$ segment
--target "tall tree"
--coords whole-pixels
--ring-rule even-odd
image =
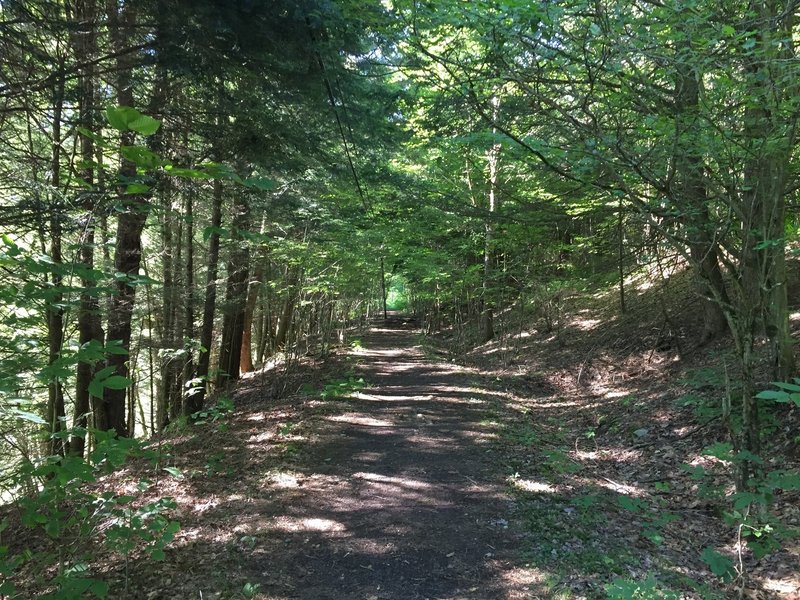
[[[97,289],[97,271],[95,267],[95,233],[100,212],[99,201],[103,192],[97,185],[94,166],[96,155],[93,136],[97,133],[96,79],[93,60],[97,52],[97,9],[96,0],[76,0],[72,14],[74,21],[72,44],[76,59],[83,66],[77,79],[78,123],[84,132],[80,138],[80,158],[82,165],[79,173],[83,189],[80,193],[80,204],[83,214],[79,236],[79,259],[82,273],[80,301],[77,321],[80,347],[93,343],[103,346],[104,338]],[[74,427],[82,429],[88,428],[91,405],[89,386],[97,371],[97,360],[81,360],[77,366],[74,411]],[[84,454],[85,436],[79,432],[70,441],[70,451],[79,456]]]
[[[150,208],[148,199],[141,193],[127,194],[128,185],[137,181],[137,164],[122,152],[117,185],[119,190],[118,203],[119,211],[115,238],[114,267],[116,275],[115,292],[111,299],[108,320],[107,339],[116,342],[125,350],[130,351],[133,312],[142,254],[142,234]],[[117,56],[115,89],[117,104],[122,107],[132,107],[136,104],[133,92],[133,71],[136,65],[135,56],[131,51],[137,25],[137,9],[133,2],[109,0],[105,6],[113,47]],[[117,385],[106,389],[96,417],[98,426],[101,430],[114,429],[119,436],[128,436],[126,405],[127,386]],[[107,365],[114,368],[114,374],[127,380],[130,371],[127,355],[120,353],[110,353],[105,361]],[[133,147],[135,139],[135,131],[129,130],[121,133],[121,147]]]

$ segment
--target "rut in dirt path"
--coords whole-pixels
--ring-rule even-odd
[[[249,568],[269,577],[261,589],[272,598],[333,599],[503,599],[527,597],[515,579],[514,555],[518,541],[507,527],[511,499],[507,496],[501,470],[492,460],[489,432],[482,424],[494,400],[474,389],[470,371],[441,362],[426,360],[408,323],[396,318],[375,326],[364,339],[357,372],[370,386],[348,402],[335,404],[339,410],[318,415],[313,438],[304,448],[294,468],[303,475],[302,485],[275,490],[270,503],[271,516],[281,533],[269,553],[253,557]]]

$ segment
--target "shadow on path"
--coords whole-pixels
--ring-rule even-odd
[[[313,436],[295,459],[290,473],[274,479],[261,498],[249,498],[251,505],[235,528],[236,534],[254,538],[252,552],[241,554],[246,567],[270,598],[337,599],[423,599],[514,598],[531,597],[528,585],[511,560],[519,544],[506,523],[511,501],[507,495],[502,471],[491,459],[492,432],[485,424],[492,399],[471,388],[471,373],[463,368],[426,360],[407,321],[392,319],[374,326],[357,352],[357,373],[370,385],[347,401],[333,401],[321,406],[311,427]],[[220,514],[230,513],[231,507],[219,506]]]

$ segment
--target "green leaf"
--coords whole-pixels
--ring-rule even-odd
[[[102,343],[97,340],[90,340],[81,346],[75,356],[75,357],[80,363],[93,364],[100,360],[104,357],[104,349]]]
[[[763,464],[763,459],[749,451],[743,450],[738,452],[734,458],[734,461],[739,462],[749,462],[755,464]]]
[[[780,489],[786,491],[795,491],[800,490],[800,473],[794,472],[771,472],[767,480],[767,484],[774,488]]]
[[[706,547],[703,551],[700,557],[703,562],[707,564],[713,573],[725,581],[729,581],[733,579],[736,574],[733,561],[729,558],[717,552],[711,547]]]
[[[7,580],[2,580],[4,581],[0,581],[0,595],[5,596],[12,597],[16,591],[16,587],[11,581]]]
[[[766,400],[771,400],[780,403],[793,403],[799,407],[800,407],[800,391],[795,391],[795,389],[800,387],[794,384],[779,382],[775,382],[774,385],[783,388],[782,390],[765,390],[756,395],[756,398]]]
[[[146,115],[140,114],[139,116],[128,123],[128,128],[144,136],[149,136],[154,134],[161,126],[161,122],[153,118]]]
[[[228,235],[228,230],[220,227],[210,226],[203,229],[202,236],[204,241],[208,241],[211,236],[215,234],[221,237]]]
[[[130,107],[121,106],[119,107],[108,107],[106,110],[106,117],[110,125],[114,128],[120,131],[133,131],[145,136],[151,135],[157,131],[161,124],[159,121],[143,114],[137,110]]]
[[[116,371],[116,366],[107,366],[102,369],[95,374],[95,379],[99,380],[103,380],[107,378],[111,375]]]
[[[750,538],[747,540],[747,544],[756,559],[759,560],[764,557],[775,552],[781,548],[781,544],[776,540],[774,536],[765,536],[761,538]]]
[[[174,467],[164,467],[163,470],[179,480],[184,478],[183,472]]]
[[[16,409],[12,409],[12,413],[18,418],[29,422],[41,425],[46,425],[47,421],[38,415],[29,412]]]
[[[712,456],[726,461],[733,460],[732,452],[733,448],[732,444],[725,442],[718,442],[706,448],[700,453],[707,456]]]
[[[165,554],[162,548],[158,547],[150,549],[150,557],[155,561],[161,561],[165,559]]]
[[[125,114],[126,109],[129,110],[134,110],[126,107],[119,107],[117,108],[111,107],[106,108],[106,117],[110,125],[115,129],[122,131],[127,131],[128,129],[127,120]]]
[[[44,529],[47,535],[54,539],[60,536],[61,530],[60,523],[57,518],[50,518],[45,524]]]
[[[646,529],[643,533],[644,537],[651,541],[654,544],[658,546],[662,545],[664,543],[665,539],[658,530]]]
[[[102,599],[106,598],[109,591],[109,584],[103,581],[94,580],[89,589],[90,593],[94,594],[98,598]]]
[[[174,176],[179,177],[199,179],[213,179],[212,175],[204,171],[199,169],[183,168],[175,167],[171,165],[164,166],[166,172]]]
[[[779,382],[773,382],[773,385],[786,391],[793,392],[800,392],[800,385],[795,383]]]
[[[91,395],[98,398],[103,398],[103,387],[112,387],[112,389],[124,389],[128,384],[120,388],[114,388],[105,383],[112,377],[116,377],[113,375],[116,370],[115,366],[109,366],[98,371],[88,386],[88,390]],[[127,380],[124,377],[120,379]]]
[[[127,195],[143,194],[148,193],[151,189],[150,187],[144,184],[138,183],[133,183],[128,185],[124,193]]]
[[[161,166],[162,162],[161,157],[145,147],[141,146],[123,146],[119,149],[123,157],[132,162],[138,167],[147,170],[151,170]]]
[[[766,390],[757,394],[756,397],[757,399],[766,400],[772,400],[778,402],[788,402],[790,396],[787,392],[783,391],[773,390]]]
[[[244,179],[243,184],[247,187],[255,189],[262,191],[269,191],[274,189],[274,182],[270,180],[265,178],[255,177]]]
[[[106,139],[92,131],[82,127],[76,127],[77,131],[86,137],[92,140],[97,144],[102,147],[108,147],[110,143]]]
[[[640,499],[624,495],[620,495],[617,499],[619,505],[624,509],[631,512],[641,512],[647,508],[647,503]]]
[[[119,390],[128,388],[132,384],[131,380],[125,377],[118,375],[113,375],[102,381],[102,384],[104,388]]]
[[[90,395],[96,398],[103,398],[103,388],[102,381],[95,378],[89,383],[88,388]]]
[[[121,340],[112,340],[106,344],[105,349],[106,354],[122,355],[128,355],[129,351],[123,346]]]
[[[767,504],[767,499],[763,494],[759,494],[748,492],[739,492],[731,496],[731,499],[735,510],[741,510],[752,504],[758,504],[763,505]]]

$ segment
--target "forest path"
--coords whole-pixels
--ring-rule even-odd
[[[541,598],[602,598],[657,584],[688,598],[723,598],[727,595],[702,558],[703,549],[732,543],[732,530],[705,505],[694,504],[696,481],[684,471],[714,439],[713,435],[685,436],[686,426],[698,427],[674,406],[682,389],[644,377],[621,382],[608,393],[562,386],[567,375],[584,367],[569,357],[583,355],[575,341],[565,348],[532,338],[528,362],[509,369],[495,367],[502,341],[484,345],[473,357],[474,369],[426,356],[412,323],[397,316],[375,323],[359,344],[324,361],[308,360],[286,380],[269,370],[245,378],[231,391],[235,412],[209,418],[201,434],[178,434],[171,439],[173,463],[185,476],[162,478],[154,490],[176,498],[181,529],[160,568],[145,559],[134,566],[137,593],[115,593],[123,586],[125,565],[119,564],[114,597],[148,600],[188,599],[215,600],[514,600]],[[757,597],[797,598],[798,548],[791,546],[771,559],[762,559],[754,588],[790,590],[785,596],[765,592]],[[642,428],[652,437],[641,448],[637,429]],[[277,384],[300,393],[274,394]],[[367,385],[354,391],[360,377]]]
[[[426,358],[408,321],[392,316],[373,327],[363,339],[363,348],[355,349],[355,377],[363,377],[368,387],[346,399],[324,401],[308,426],[307,440],[292,461],[292,473],[275,477],[259,513],[270,522],[267,528],[280,533],[260,542],[246,565],[268,598],[320,600],[357,599],[502,599],[531,597],[521,572],[513,563],[518,540],[507,523],[512,504],[502,470],[493,459],[491,429],[485,425],[495,398],[474,386],[474,376],[468,369]]]

